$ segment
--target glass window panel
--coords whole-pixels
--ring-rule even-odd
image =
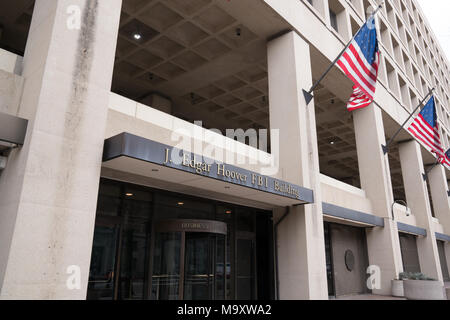
[[[146,285],[146,262],[149,250],[148,245],[148,234],[144,223],[127,223],[124,229],[123,234],[120,276],[120,292],[119,297],[122,299],[144,299],[145,294],[144,290]]]
[[[228,266],[225,263],[225,236],[221,235],[215,236],[216,248],[216,258],[215,265],[216,263],[215,278],[215,299],[221,300],[225,300],[225,270]]]
[[[237,248],[236,271],[236,296],[238,300],[249,300],[254,299],[254,292],[253,288],[254,278],[254,264],[253,243],[252,245],[253,240],[241,239],[237,239]]]
[[[99,191],[98,201],[97,208],[97,215],[110,216],[118,216],[120,208],[121,196],[121,187],[118,183],[111,181],[101,180]]]
[[[154,261],[153,265],[152,288],[152,299],[159,300],[177,300],[179,297],[180,265],[181,233],[157,233],[155,236]]]
[[[117,228],[96,226],[94,234],[94,238],[91,259],[87,298],[90,300],[112,300],[114,297],[114,276],[116,252],[117,236],[118,235]]]
[[[239,209],[237,210],[236,221],[236,230],[241,231],[254,232],[255,216],[254,212],[252,210],[248,209],[249,210],[243,209]]]

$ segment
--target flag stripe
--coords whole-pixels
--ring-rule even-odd
[[[353,86],[354,91],[348,103],[347,108],[349,111],[353,111],[359,109],[364,108],[368,106],[372,103],[372,100],[367,98],[363,91],[358,88],[359,87]]]
[[[440,146],[440,139],[430,135],[424,130],[424,126],[419,122],[421,121],[417,121],[410,125],[412,126],[426,138],[429,143],[434,145],[437,149],[438,148],[443,151],[443,150]]]
[[[349,56],[348,53],[344,53],[344,56],[345,60],[353,71],[364,83],[364,84],[370,89],[372,93],[375,89],[376,82],[375,82],[366,74],[364,70],[362,70],[361,65],[357,63],[358,64],[354,64],[355,58]]]
[[[369,26],[366,22],[361,28],[337,62],[337,66],[351,79],[354,84],[353,89],[353,93],[350,98],[347,105],[347,109],[351,111],[369,106],[373,101],[375,94],[378,74],[379,62],[379,50],[376,29]]]
[[[431,135],[436,135],[440,140],[440,136],[438,130],[434,129],[436,128],[431,127],[429,123],[425,120],[421,114],[419,114],[418,117],[417,121],[418,121],[423,124],[425,128],[424,129]]]
[[[428,151],[439,151],[440,154],[444,153],[443,152],[442,148],[437,148],[435,144],[430,142],[428,138],[424,135],[423,136],[422,131],[415,126],[415,124],[412,124],[410,128],[408,130],[417,138],[425,144],[430,150]]]
[[[433,153],[438,154],[440,154],[434,150],[433,147],[428,144],[429,143],[422,139],[421,136],[415,134],[414,130],[412,129],[408,129],[416,138],[424,144],[425,149]]]
[[[360,67],[363,69],[364,73],[368,75],[373,82],[376,83],[377,77],[377,75],[373,67],[374,66],[368,65],[368,62],[363,59],[361,59],[362,54],[360,49],[358,45],[355,43],[356,44],[351,44],[349,48],[350,49],[349,54],[354,59],[359,62]]]
[[[356,80],[357,76],[353,71],[352,69],[348,67],[347,62],[346,60],[341,61],[341,59],[338,63],[350,79],[357,85],[371,98],[372,98],[372,95],[368,92],[372,91],[368,88],[367,87],[364,82],[361,82]]]
[[[435,106],[434,97],[432,96],[421,112],[418,114],[408,128],[408,131],[421,142],[424,147],[429,151],[437,156],[439,163],[446,164],[450,165],[449,159],[444,151],[440,141],[440,137]]]

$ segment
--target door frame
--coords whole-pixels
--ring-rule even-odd
[[[148,269],[149,284],[148,285],[147,296],[151,298],[151,293],[153,285],[153,260],[156,236],[157,233],[181,233],[180,252],[180,265],[179,292],[178,296],[179,300],[184,300],[185,260],[186,233],[197,233],[220,234],[225,236],[225,247],[227,242],[227,224],[224,222],[212,220],[186,219],[167,219],[165,220],[161,220],[155,221],[152,225],[152,235],[154,235],[151,240],[149,268]],[[226,268],[226,250],[224,250],[224,268]],[[213,259],[217,259],[214,255]],[[226,279],[226,275],[224,272],[224,276]],[[227,290],[225,286],[223,290]],[[214,269],[214,276],[216,274]]]
[[[234,242],[234,268],[233,272],[234,276],[234,299],[237,299],[237,287],[238,277],[237,270],[238,262],[237,260],[238,240],[246,240],[251,241],[252,259],[251,258],[252,268],[252,272],[253,284],[252,289],[254,292],[254,299],[257,300],[258,298],[257,270],[257,266],[256,247],[257,243],[256,242],[256,232],[240,231],[235,231]]]
[[[113,287],[113,293],[112,300],[118,300],[118,293],[120,276],[120,272],[122,251],[123,229],[123,218],[116,216],[98,216],[96,218],[95,227],[102,227],[111,228],[115,229],[117,233],[115,241],[116,243],[115,247],[113,273],[112,281]],[[89,279],[88,284],[89,286]]]

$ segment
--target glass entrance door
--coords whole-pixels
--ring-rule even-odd
[[[212,300],[225,298],[226,279],[225,275],[226,267],[225,251],[226,241],[226,224],[216,221],[194,220],[169,220],[156,224],[154,247],[152,275],[151,297],[156,300],[175,300],[179,299],[190,300]]]

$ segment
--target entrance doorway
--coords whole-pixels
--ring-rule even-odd
[[[403,270],[406,272],[418,273],[421,272],[417,244],[417,240],[416,242],[417,237],[409,234],[399,233],[399,237],[403,266]]]
[[[219,221],[199,220],[187,220],[178,219],[160,221],[155,224],[151,275],[151,295],[154,300],[225,300],[226,280],[227,268],[229,269],[226,259],[226,249],[227,224]]]
[[[369,265],[366,240],[365,229],[356,227],[326,222],[324,226],[328,285],[329,296],[333,296],[337,297],[349,295],[364,294],[369,292],[366,283],[367,276],[366,271]]]
[[[88,288],[88,299],[115,300],[179,299],[193,300],[197,299],[242,300],[269,300],[274,298],[273,224],[271,212],[248,207],[149,188],[132,184],[102,179],[100,185]]]

